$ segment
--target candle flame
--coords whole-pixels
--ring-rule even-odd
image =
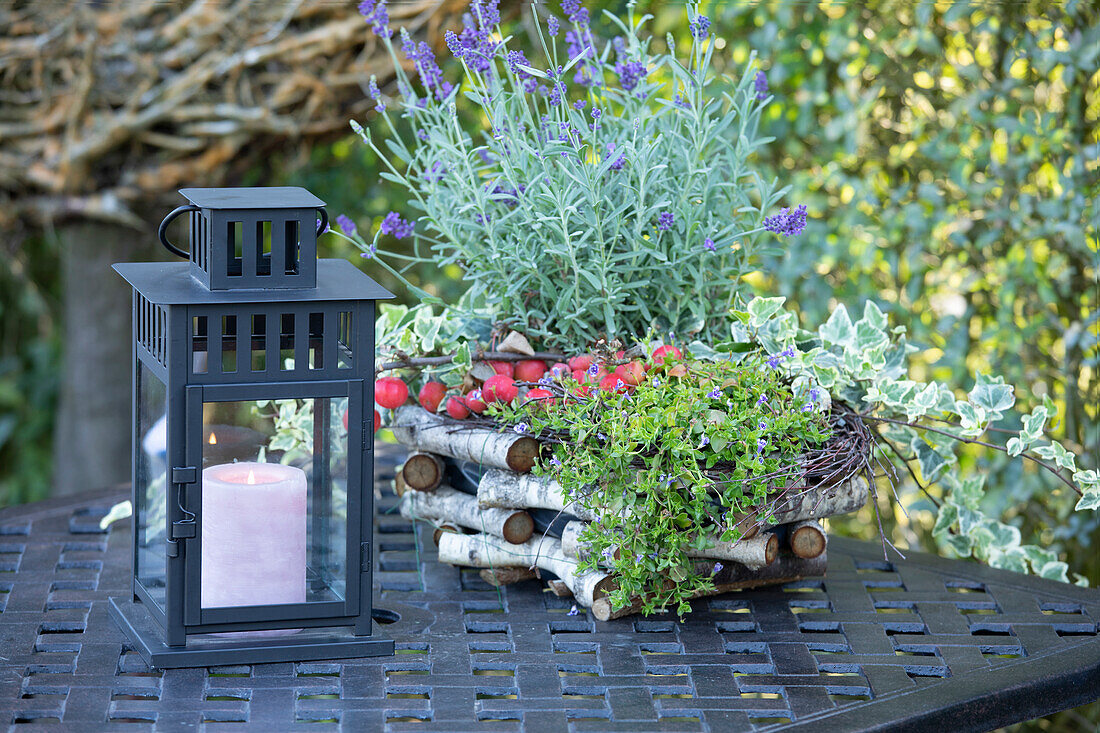
[[[213,433],[211,433],[208,442],[208,444],[212,445],[216,445],[217,443],[216,435]]]
[[[250,468],[247,480],[247,484],[254,485],[256,481],[253,470]]]

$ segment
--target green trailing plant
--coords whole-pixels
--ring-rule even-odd
[[[741,522],[746,514],[761,509],[759,522],[767,523],[768,506],[793,493],[808,490],[807,474],[812,463],[798,460],[823,445],[833,432],[821,390],[811,388],[793,389],[776,362],[757,352],[735,361],[695,361],[687,354],[682,376],[675,376],[677,360],[668,358],[633,389],[577,395],[585,389],[569,378],[552,402],[530,401],[513,408],[491,405],[490,412],[502,422],[544,437],[555,437],[553,455],[537,472],[554,476],[570,500],[596,512],[601,519],[590,524],[581,537],[589,552],[581,566],[606,568],[617,578],[611,601],[620,608],[640,596],[644,613],[672,607],[681,615],[691,610],[687,599],[713,588],[714,561],[700,563],[689,556],[691,550],[704,551],[714,540],[735,541],[752,522]],[[865,468],[866,453],[846,470],[852,474]]]

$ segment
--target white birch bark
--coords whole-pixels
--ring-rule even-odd
[[[534,522],[526,511],[494,508],[484,509],[479,507],[476,497],[455,490],[442,484],[433,492],[408,491],[402,496],[400,508],[402,516],[412,519],[429,519],[452,523],[481,532],[486,532],[505,539],[513,544],[521,544],[530,539],[534,529]]]
[[[563,488],[551,478],[520,474],[504,470],[490,469],[484,473],[478,487],[478,502],[482,507],[543,508],[558,511],[589,521],[597,520],[595,513],[575,503],[566,504]]]
[[[416,451],[440,454],[482,465],[525,473],[531,469],[538,454],[539,444],[534,438],[509,432],[501,433],[489,429],[464,427],[437,415],[430,414],[420,406],[407,405],[398,408],[395,412],[393,432],[398,441]]]
[[[565,556],[561,551],[561,542],[556,538],[538,536],[521,545],[510,545],[493,536],[484,534],[470,535],[448,534],[441,535],[438,553],[441,562],[470,567],[527,567],[536,566],[554,574],[568,586],[579,604],[590,607],[596,599],[606,595],[606,588],[610,583],[610,576],[600,572],[578,572],[576,560]]]

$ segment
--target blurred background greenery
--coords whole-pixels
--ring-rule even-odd
[[[755,49],[775,97],[766,115],[768,133],[776,138],[759,164],[791,187],[788,204],[809,206],[808,228],[748,279],[751,289],[788,296],[803,313],[804,325],[819,323],[836,302],[860,309],[872,298],[921,345],[916,375],[967,387],[975,369],[1002,374],[1017,387],[1018,406],[1025,411],[1050,394],[1061,410],[1053,435],[1079,453],[1078,466],[1097,468],[1100,461],[1100,203],[1100,7],[1092,2],[909,2],[874,0],[865,3],[703,2],[718,40],[717,65],[737,70]],[[0,505],[45,499],[65,447],[52,440],[66,354],[62,341],[67,292],[62,283],[63,238],[41,221],[0,216],[4,247],[0,276]],[[324,134],[286,138],[217,178],[230,185],[301,184],[329,202],[330,215],[347,214],[369,233],[390,209],[410,215],[397,189],[380,181],[378,162],[343,125],[350,114],[369,125],[361,91],[346,83]],[[1093,585],[1100,585],[1100,518],[1071,512],[1075,500],[1048,477],[1000,454],[969,452],[965,470],[988,474],[986,510],[1020,527],[1024,537],[1055,549]],[[900,507],[879,492],[888,531],[899,545],[932,550],[930,517],[916,488],[904,477],[899,480]],[[462,2],[440,2],[406,21],[446,55],[441,33],[462,10]],[[651,27],[660,46],[667,30],[686,40],[685,14],[680,3],[642,2],[638,8],[655,14]],[[463,289],[457,273],[420,267],[408,276],[426,290],[453,298]],[[350,258],[408,301],[408,292],[334,237],[325,237],[322,256]],[[1093,730],[1096,706],[1031,724],[1029,729]],[[173,203],[162,195],[163,209],[140,213],[138,258],[155,257],[155,223]],[[877,532],[870,508],[832,526],[832,530],[868,538]],[[526,22],[517,2],[504,22],[516,27]],[[626,1],[603,2],[593,6],[624,14]],[[360,55],[374,54],[363,23]],[[613,29],[594,12],[597,35]],[[0,196],[0,208],[20,194],[11,188]],[[354,17],[354,2],[339,12]],[[459,76],[452,61],[445,74]]]

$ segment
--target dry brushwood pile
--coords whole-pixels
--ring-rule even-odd
[[[482,413],[460,420],[407,403],[393,411],[392,433],[410,452],[397,473],[396,490],[402,496],[401,511],[405,517],[432,523],[440,562],[479,569],[486,582],[498,586],[539,577],[558,595],[572,596],[578,606],[590,608],[599,621],[641,612],[644,598],[634,598],[615,606],[607,595],[617,587],[611,557],[594,558],[582,536],[592,523],[599,523],[604,509],[587,501],[571,500],[562,486],[544,471],[532,472],[540,462],[545,464],[556,445],[575,450],[566,431],[533,435],[498,416]],[[688,553],[700,571],[710,575],[714,585],[694,597],[824,575],[827,561],[826,538],[820,519],[857,510],[865,504],[870,487],[872,434],[854,412],[834,402],[827,417],[832,429],[826,442],[807,449],[781,471],[785,479],[763,502],[740,514],[736,522],[739,537],[724,542],[716,531],[705,548]],[[518,385],[517,405],[531,399],[532,391],[541,389],[563,400],[571,388],[547,379]],[[703,473],[714,486],[720,486],[734,468],[718,461]],[[642,469],[646,453],[641,451],[635,464]],[[594,567],[579,567],[586,557]]]
[[[233,179],[277,150],[308,150],[311,141],[347,132],[347,118],[365,115],[369,105],[364,90],[372,73],[383,84],[393,77],[392,62],[352,3],[264,2],[154,2],[150,0],[111,0],[98,3],[28,2],[0,3],[0,194],[0,225],[20,216],[36,222],[71,216],[100,219],[140,227],[141,206],[154,196],[192,185],[214,186]],[[445,0],[416,0],[392,6],[391,19],[414,32],[425,31],[432,37],[465,3]]]

